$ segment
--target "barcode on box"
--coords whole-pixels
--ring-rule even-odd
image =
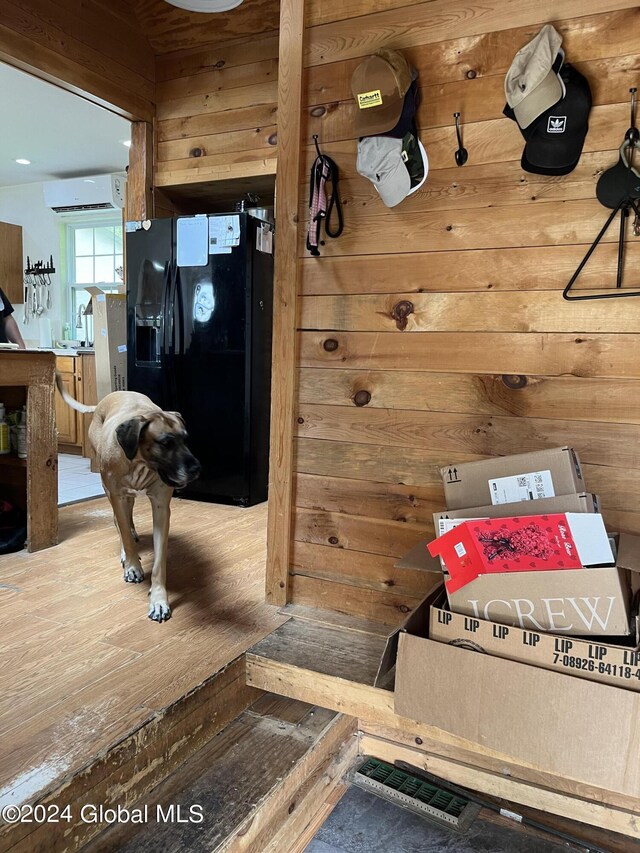
[[[527,485],[527,478],[523,476],[519,476],[518,478],[517,476],[517,483],[519,487],[526,487]]]
[[[458,557],[462,557],[466,555],[466,550],[464,547],[463,543],[457,543],[455,546],[455,550]]]

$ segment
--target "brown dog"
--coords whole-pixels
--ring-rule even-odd
[[[136,495],[146,493],[152,505],[154,557],[151,579],[149,618],[160,623],[171,617],[166,588],[166,564],[170,515],[170,502],[174,488],[182,488],[199,475],[201,466],[185,444],[187,435],[182,417],[178,413],[163,411],[146,396],[136,392],[123,391],[110,393],[96,406],[90,407],[79,403],[65,391],[58,373],[55,380],[64,401],[78,412],[94,414],[89,430],[89,438],[106,493],[114,512],[114,520],[121,539],[121,561],[126,582],[140,583],[144,578],[136,543],[138,539],[133,522],[133,506]]]

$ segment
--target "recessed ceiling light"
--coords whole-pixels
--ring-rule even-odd
[[[131,140],[126,140],[122,141],[122,143],[125,147],[131,147]]]
[[[215,13],[228,11],[235,8],[241,4],[243,0],[167,0],[168,3],[177,7],[191,11],[206,13]]]
[[[18,164],[23,165],[30,165],[31,161],[27,159],[23,158],[18,158],[14,161]]]

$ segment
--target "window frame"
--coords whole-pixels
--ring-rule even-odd
[[[66,321],[70,324],[72,340],[80,339],[79,331],[84,335],[84,324],[82,330],[76,329],[78,293],[86,292],[86,286],[99,286],[104,288],[105,292],[114,292],[124,284],[123,280],[112,283],[76,283],[76,231],[83,229],[94,229],[104,227],[119,227],[121,231],[124,250],[124,232],[122,212],[118,210],[113,213],[77,216],[68,219],[64,222],[65,240],[67,299]],[[91,316],[87,325],[89,339],[93,338],[93,324]],[[86,305],[90,297],[87,292],[85,301]],[[96,257],[95,253],[84,257]],[[118,257],[115,250],[114,257]]]

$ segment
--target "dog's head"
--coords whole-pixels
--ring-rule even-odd
[[[198,461],[186,445],[187,433],[180,413],[159,411],[147,416],[138,416],[121,423],[116,430],[116,437],[127,458],[131,461],[138,455],[151,469],[155,470],[166,485],[176,488],[182,488],[199,476],[201,467]]]

